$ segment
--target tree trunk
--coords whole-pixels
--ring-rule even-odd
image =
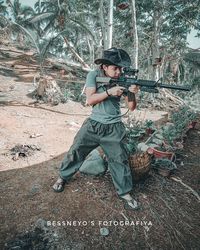
[[[162,76],[163,69],[162,67],[164,62],[163,58],[164,54],[163,52],[162,54],[159,48],[161,44],[160,43],[160,32],[164,19],[164,12],[168,7],[168,1],[166,0],[153,0],[154,5],[153,22],[154,31],[153,36],[152,56],[153,74],[153,79],[157,80],[161,78]]]
[[[42,10],[41,5],[41,0],[39,0],[38,3],[39,11],[38,9],[38,14],[42,13],[41,12],[41,8]]]
[[[100,16],[100,20],[102,35],[101,33],[103,42],[103,46],[104,50],[106,48],[107,40],[107,35],[105,23],[104,16],[103,8],[104,0],[101,0],[100,3],[100,10],[99,14]]]
[[[100,3],[100,13],[99,11],[101,27],[102,35],[103,45],[103,49],[105,50],[111,47],[112,47],[112,43],[113,27],[113,0],[110,0],[109,3],[108,17],[108,21],[105,25],[104,13],[103,8],[104,8],[103,3],[104,5],[104,0],[101,0]]]
[[[134,42],[133,45],[134,54],[133,67],[136,69],[138,69],[138,37],[137,28],[136,19],[136,15],[135,0],[130,0],[131,13],[132,19],[132,26]]]
[[[36,90],[37,97],[41,99],[45,102],[51,103],[54,105],[56,105],[63,101],[64,101],[64,96],[61,91],[59,86],[57,85],[56,81],[48,76],[44,77],[40,77],[37,89]]]
[[[109,12],[108,17],[109,15],[108,24],[108,31],[107,40],[107,44],[106,49],[107,49],[112,47],[112,43],[113,27],[113,0],[110,0],[109,7]]]
[[[90,37],[87,37],[87,42],[89,50],[90,59],[89,60],[90,64],[94,63],[94,46],[93,41],[88,38]]]
[[[153,74],[152,78],[157,81],[160,77],[160,71],[159,73],[160,64],[160,60],[161,60],[159,52],[159,48],[160,32],[161,16],[158,10],[156,10],[155,9],[153,18],[154,32],[153,37],[152,54],[152,58]]]

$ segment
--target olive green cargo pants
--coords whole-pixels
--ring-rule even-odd
[[[128,155],[126,147],[124,143],[125,135],[125,128],[123,123],[121,122],[110,124],[104,124],[94,121],[89,118],[85,120],[85,121],[76,136],[75,136],[73,144],[66,155],[61,165],[60,172],[60,176],[67,181],[78,171],[86,156],[94,149],[98,146],[101,146],[107,158],[108,162],[108,167],[110,171],[114,185],[118,194],[121,195],[128,193],[132,190],[132,176],[130,168],[128,164]]]

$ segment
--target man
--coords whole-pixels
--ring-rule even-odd
[[[131,60],[128,54],[124,50],[115,48],[114,47],[103,52],[103,57],[95,60],[95,64],[100,64],[100,68],[91,72],[87,75],[85,92],[87,104],[92,105],[93,106],[92,113],[88,119],[83,124],[81,128],[75,137],[73,144],[67,154],[61,165],[60,172],[60,176],[53,186],[54,191],[59,192],[63,191],[65,185],[70,179],[79,169],[85,158],[90,152],[98,146],[101,146],[108,160],[108,166],[113,182],[113,183],[120,198],[124,200],[126,207],[133,209],[138,209],[138,203],[134,200],[130,194],[133,185],[131,171],[128,162],[128,152],[124,141],[126,136],[125,127],[121,120],[120,101],[121,96],[125,96],[124,97],[129,109],[133,111],[136,107],[136,102],[135,95],[138,91],[138,87],[134,85],[129,87],[129,99],[124,93],[124,88],[122,87],[116,86],[109,89],[102,85],[98,85],[96,82],[96,77],[101,76],[113,78],[119,78],[123,67],[127,67],[131,65]]]

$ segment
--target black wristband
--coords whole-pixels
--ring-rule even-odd
[[[107,87],[105,90],[107,95],[110,96],[111,96],[108,92]]]
[[[136,99],[135,94],[129,91],[128,91],[127,95],[128,97],[128,101],[135,101]]]

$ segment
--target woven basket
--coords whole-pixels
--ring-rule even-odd
[[[150,170],[151,162],[152,157],[146,152],[141,152],[139,153],[135,153],[137,154],[130,155],[129,160],[129,164],[132,171],[133,180],[138,181],[146,177],[148,174]]]

